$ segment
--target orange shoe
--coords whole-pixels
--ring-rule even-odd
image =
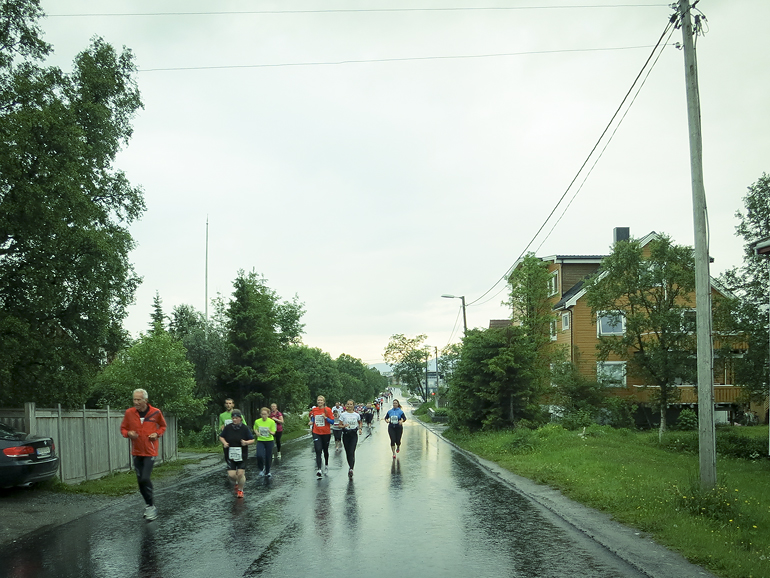
[[[244,494],[242,490],[237,490],[236,493],[236,498],[242,499],[243,497],[244,499]]]

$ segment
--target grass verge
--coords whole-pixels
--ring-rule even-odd
[[[680,434],[673,432],[667,433],[663,448],[657,444],[657,433],[644,433],[593,426],[584,433],[564,430],[561,426],[550,425],[536,430],[520,429],[502,432],[469,434],[447,431],[444,435],[468,451],[495,462],[517,474],[556,488],[572,499],[612,515],[616,520],[650,534],[660,543],[683,554],[688,560],[726,578],[747,578],[770,577],[770,465],[767,460],[747,460],[721,457],[717,459],[718,485],[713,491],[701,491],[698,479],[698,454],[667,450],[677,444],[666,443]]]
[[[58,480],[58,478],[45,483],[42,487],[49,490],[64,493],[95,495],[103,495],[116,497],[131,494],[138,491],[136,474],[132,471],[114,472],[98,479],[85,481],[78,484],[66,484]],[[181,459],[159,464],[153,468],[152,476],[154,481],[181,474],[185,465],[199,463],[199,459]]]

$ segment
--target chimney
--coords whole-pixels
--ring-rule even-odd
[[[613,244],[614,244],[620,241],[628,241],[630,238],[630,227],[615,227],[613,231]]]

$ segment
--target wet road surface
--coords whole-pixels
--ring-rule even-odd
[[[342,577],[346,575],[393,576],[553,577],[632,578],[644,575],[499,481],[413,419],[405,423],[402,449],[396,460],[391,458],[386,423],[380,422],[370,437],[360,437],[353,480],[348,478],[344,451],[335,451],[332,440],[328,477],[316,480],[312,440],[305,438],[283,446],[283,459],[274,463],[272,481],[258,477],[252,456],[243,500],[234,499],[223,466],[211,469],[157,494],[158,520],[148,523],[142,519],[143,503],[139,497],[0,549],[0,578],[66,577],[89,578],[244,576]]]

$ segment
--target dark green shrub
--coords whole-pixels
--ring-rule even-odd
[[[180,448],[207,447],[216,446],[219,442],[217,433],[212,425],[204,425],[199,431],[189,430],[185,430],[180,427],[178,431],[178,444]]]
[[[698,417],[696,412],[691,409],[683,409],[677,418],[675,425],[676,429],[682,431],[690,431],[698,429]]]

